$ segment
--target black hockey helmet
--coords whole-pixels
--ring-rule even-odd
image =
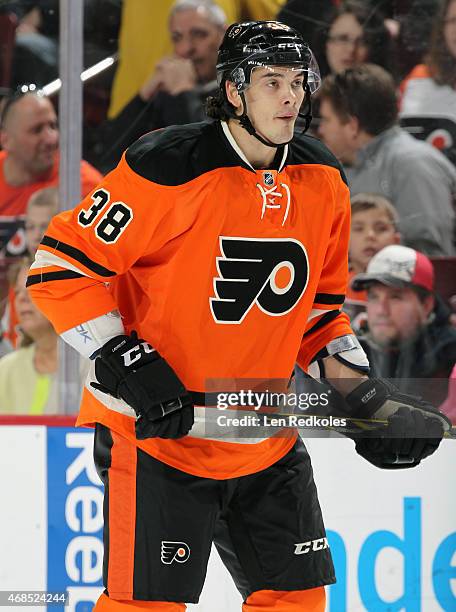
[[[304,41],[299,32],[289,26],[276,21],[250,21],[233,24],[227,29],[218,53],[217,67],[217,79],[222,95],[226,101],[225,82],[228,80],[233,82],[241,95],[245,111],[238,118],[245,129],[265,144],[269,146],[278,146],[265,140],[257,134],[248,117],[244,93],[250,84],[252,70],[257,67],[284,66],[304,72],[304,86],[306,95],[305,112],[299,114],[305,121],[305,132],[308,128],[311,120],[310,96],[320,87],[321,79],[317,63],[310,48]]]

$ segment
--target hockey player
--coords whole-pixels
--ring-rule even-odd
[[[341,310],[348,276],[349,192],[338,162],[318,140],[293,133],[299,114],[306,128],[310,120],[310,97],[320,84],[318,70],[310,50],[296,31],[275,21],[239,23],[229,27],[220,48],[218,66],[219,94],[209,102],[208,112],[220,121],[172,127],[145,135],[125,153],[118,167],[75,209],[55,217],[43,239],[27,283],[32,296],[67,342],[92,360],[77,424],[95,426],[95,461],[105,485],[104,592],[96,606],[96,611],[185,610],[185,602],[197,603],[203,584],[212,541],[244,598],[243,612],[325,610],[324,586],[336,581],[308,456],[296,434],[229,441],[205,437],[203,418],[208,379],[288,379],[297,358],[302,368],[324,374],[344,396],[349,414],[389,419],[389,428],[403,437],[357,440],[357,451],[378,467],[414,466],[437,448],[448,421],[421,400],[399,395],[388,384],[367,378],[368,362]],[[303,543],[320,542],[302,555]]]

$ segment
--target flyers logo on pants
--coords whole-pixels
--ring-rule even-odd
[[[251,308],[255,305],[266,314],[273,316],[283,316],[293,309],[305,291],[309,277],[309,267],[306,249],[300,242],[294,239],[260,239],[224,237],[219,238],[222,256],[216,258],[218,276],[213,281],[215,297],[210,297],[210,306],[214,320],[218,323],[233,324],[241,323]]]
[[[161,541],[161,559],[162,563],[166,564],[170,564],[174,561],[177,561],[179,563],[183,563],[189,559],[190,553],[190,548],[186,543],[182,542],[166,541]]]

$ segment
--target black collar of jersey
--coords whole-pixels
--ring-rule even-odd
[[[205,121],[203,122],[169,127],[148,133],[133,144],[125,153],[125,161],[133,172],[158,185],[177,186],[188,182],[206,173],[220,168],[239,167],[254,173],[255,169],[240,157],[228,140],[219,121]],[[340,166],[336,159],[320,141],[306,135],[298,135],[288,146],[285,165],[306,164],[319,164],[337,167],[340,171]],[[285,149],[282,145],[277,151],[270,169],[280,169]]]

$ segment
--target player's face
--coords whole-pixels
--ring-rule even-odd
[[[27,211],[25,222],[25,232],[27,248],[28,252],[32,255],[34,255],[42,239],[52,217],[53,211],[53,206],[40,206],[30,205]]]
[[[4,148],[13,159],[31,174],[38,176],[48,171],[52,168],[58,146],[58,135],[57,118],[52,104],[47,98],[43,98],[33,95],[26,95],[16,102],[9,112],[6,122],[2,141]]]
[[[215,78],[216,72],[217,53],[223,37],[225,29],[212,23],[208,18],[205,11],[189,9],[176,12],[170,20],[169,27],[175,54],[179,57],[189,59],[193,62],[198,78],[201,82],[207,82]]]
[[[276,66],[278,67],[258,68],[252,71],[250,85],[245,94],[247,105],[248,115],[255,129],[260,135],[277,144],[285,143],[292,139],[295,123],[304,98],[304,84],[305,80],[303,71]]]
[[[433,305],[432,298],[422,303],[412,288],[397,288],[376,283],[368,289],[367,313],[369,330],[375,342],[384,347],[398,345],[407,340],[415,337],[423,326]]]
[[[326,45],[326,56],[329,67],[332,73],[339,73],[346,69],[351,68],[366,61],[368,56],[368,47],[364,40],[364,35],[363,28],[354,16],[348,13],[340,16],[334,21],[330,29]]]
[[[453,2],[450,2],[445,17],[444,30],[443,28],[445,43],[448,50],[455,59],[456,57],[456,0],[453,0]]]
[[[326,99],[322,99],[320,107],[320,121],[318,129],[319,136],[327,146],[342,163],[353,164],[355,153],[353,128],[351,122],[343,122],[335,111],[330,101]]]
[[[49,333],[53,326],[36,307],[31,300],[25,286],[29,268],[24,266],[20,271],[15,286],[15,306],[20,326],[24,332],[34,340],[36,340],[45,333]]]
[[[373,208],[367,210],[359,211],[352,215],[349,255],[351,264],[355,272],[364,272],[371,258],[378,252],[386,246],[399,243],[400,237],[388,215],[382,210]]]

